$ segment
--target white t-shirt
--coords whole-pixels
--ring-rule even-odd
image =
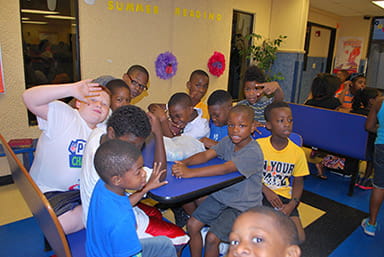
[[[209,125],[208,121],[204,118],[202,118],[202,110],[198,108],[193,108],[197,111],[198,115],[197,117],[186,125],[182,134],[182,135],[186,135],[191,136],[197,139],[200,139],[204,137],[208,137],[210,132]]]
[[[74,189],[78,189],[82,162],[83,152],[85,148],[86,141],[92,130],[82,118],[77,110],[62,102],[58,101],[52,101],[49,105],[47,120],[38,117],[38,124],[42,132],[38,141],[35,157],[30,173],[32,177],[43,193],[51,191],[66,191]]]
[[[105,127],[94,129],[88,139],[87,145],[83,157],[83,161],[82,170],[80,178],[80,194],[82,203],[83,213],[83,222],[86,227],[89,207],[90,201],[92,194],[94,188],[97,182],[100,178],[95,169],[94,164],[94,157],[97,150],[100,144],[100,140],[102,135],[106,134],[106,130]],[[153,237],[145,232],[149,222],[149,218],[144,211],[137,207],[132,207],[135,214],[137,226],[137,233],[139,238]]]

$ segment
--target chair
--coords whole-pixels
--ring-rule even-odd
[[[255,139],[267,137],[271,135],[271,133],[267,128],[263,127],[257,127],[257,128],[261,134],[260,134],[256,132],[252,135],[252,138]],[[289,139],[297,145],[301,147],[303,145],[303,141],[302,137],[298,134],[293,132],[290,133]]]
[[[0,135],[0,140],[7,158],[13,179],[18,188],[32,213],[36,219],[38,224],[51,247],[57,257],[75,257],[86,256],[85,251],[85,229],[73,234],[66,236],[58,219],[48,201],[18,158],[1,134]]]

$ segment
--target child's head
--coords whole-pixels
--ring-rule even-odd
[[[139,96],[143,91],[147,90],[147,86],[149,78],[149,74],[147,70],[143,66],[139,65],[132,65],[128,70],[123,76],[123,80],[126,82],[130,89],[131,95],[131,99],[132,99]]]
[[[330,74],[326,73],[320,73],[313,80],[311,89],[312,95],[314,99],[321,99],[334,96],[336,91],[337,91],[340,86],[341,82],[339,78]]]
[[[140,150],[145,140],[150,134],[151,132],[151,125],[148,117],[144,111],[140,108],[136,106],[132,105],[127,105],[119,108],[115,110],[109,118],[107,122],[107,133],[108,139],[118,139],[134,144]]]
[[[175,93],[175,94],[171,96],[170,100],[168,102],[168,107],[169,115],[172,121],[180,128],[185,128],[188,122],[192,121],[192,116],[194,109],[191,98],[188,94],[184,93]]]
[[[109,112],[110,105],[111,99],[111,95],[110,91],[106,88],[100,85],[101,90],[99,94],[91,97],[87,97],[88,103],[82,101],[76,100],[75,105],[76,109],[78,109],[80,116],[83,118],[90,128],[95,128],[97,124],[103,122],[106,118]]]
[[[341,83],[344,83],[347,79],[349,76],[349,72],[346,70],[339,70],[338,72],[337,70],[336,76],[340,79]]]
[[[258,206],[260,207],[255,207],[243,213],[236,219],[229,237],[230,240],[229,257],[242,256],[271,256],[298,257],[301,255],[301,251],[298,245],[298,233],[295,225],[292,220],[281,212],[265,206]]]
[[[366,113],[362,112],[362,114],[366,114],[367,115],[369,110],[373,105],[375,103],[376,99],[379,95],[379,91],[375,88],[374,88],[367,87],[362,90],[358,92],[355,96],[352,101],[352,109],[355,111],[362,110],[366,110]]]
[[[116,79],[112,76],[108,75],[103,75],[96,78],[97,79],[92,80],[93,83],[97,83],[102,86],[106,86],[108,82],[111,82],[109,81]]]
[[[231,108],[228,117],[228,135],[233,143],[240,148],[244,146],[250,142],[253,139],[249,136],[254,132],[256,124],[254,120],[254,112],[252,108],[248,106],[244,105],[238,105]]]
[[[352,83],[351,88],[351,92],[353,95],[357,95],[359,91],[363,90],[366,86],[366,78],[364,74],[365,73],[355,73],[350,75],[349,79]]]
[[[106,86],[110,91],[112,95],[111,98],[111,107],[112,111],[116,110],[117,108],[130,103],[131,97],[130,90],[128,86],[123,79],[115,79],[110,81],[106,84]]]
[[[266,82],[266,79],[264,73],[257,66],[251,65],[246,71],[244,77],[244,93],[245,97],[248,101],[250,104],[254,104],[263,96],[263,92],[264,86],[258,85]]]
[[[277,101],[272,103],[265,108],[264,115],[266,122],[266,128],[270,130],[272,135],[283,138],[288,138],[292,131],[293,122],[292,113],[290,108],[288,104],[284,102]]]
[[[95,169],[100,177],[108,186],[111,190],[115,192],[119,191],[120,193],[123,189],[140,190],[146,183],[146,173],[143,169],[143,159],[140,150],[135,147],[134,145],[124,141],[118,140],[110,140],[101,144],[95,153],[94,162]]]
[[[221,127],[227,124],[228,116],[230,110],[232,106],[232,96],[227,91],[223,90],[215,90],[209,97],[207,102],[208,106],[208,110],[210,117],[210,118],[216,126]]]
[[[191,73],[188,83],[187,81],[187,83],[188,93],[191,98],[193,106],[194,106],[200,102],[201,100],[205,95],[207,91],[209,83],[209,77],[207,73],[205,71],[201,70],[196,70]]]

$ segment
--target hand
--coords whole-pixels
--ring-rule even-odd
[[[283,213],[288,216],[290,216],[290,215],[296,206],[296,203],[294,201],[290,201],[288,204],[284,204],[282,208],[279,210]]]
[[[202,137],[199,141],[203,143],[205,147],[206,148],[210,148],[218,143],[218,142],[209,138],[205,137],[203,139]]]
[[[281,210],[284,206],[283,202],[281,200],[277,194],[271,190],[267,190],[265,191],[263,190],[264,195],[269,202],[272,206],[273,208]]]
[[[156,104],[151,104],[149,108],[150,112],[154,114],[161,122],[167,120],[168,118],[167,114],[166,109],[161,106],[162,105]]]
[[[262,84],[260,84],[264,86],[263,92],[267,95],[273,94],[278,88],[280,88],[279,84],[277,83],[279,82],[273,81],[271,82],[266,82]]]
[[[142,190],[145,192],[147,192],[151,190],[162,186],[168,183],[168,181],[165,181],[161,182],[160,177],[163,176],[161,175],[167,171],[165,169],[161,170],[160,171],[161,163],[157,163],[155,162],[153,166],[153,171],[149,180]]]
[[[157,116],[150,112],[147,112],[147,115],[149,119],[151,125],[152,131],[155,134],[161,132],[162,130],[159,118]]]
[[[255,128],[254,132],[258,133],[259,134],[263,134],[256,128],[259,127],[265,127],[265,124],[261,123],[262,122],[255,121]]]
[[[99,84],[97,83],[91,83],[92,79],[87,79],[85,80],[79,81],[73,84],[73,90],[74,88],[73,97],[74,97],[79,100],[86,103],[89,103],[88,98],[89,97],[97,96],[100,94],[101,88]]]
[[[177,178],[185,178],[189,177],[190,170],[183,162],[179,161],[175,161],[175,163],[172,167],[172,175],[176,177]]]

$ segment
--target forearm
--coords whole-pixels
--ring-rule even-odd
[[[279,84],[275,92],[274,93],[274,101],[283,101],[284,99],[284,93],[281,87],[280,88]]]
[[[143,190],[139,191],[138,191],[130,195],[129,194],[129,199],[132,206],[135,206],[144,196],[146,192]]]
[[[167,137],[171,138],[175,137],[174,136],[171,131],[170,129],[168,120],[160,120],[162,130],[162,134]]]
[[[293,199],[295,201],[300,201],[303,191],[304,186],[303,177],[294,177],[293,183],[292,186],[292,192],[291,199]]]
[[[192,177],[201,177],[212,176],[223,175],[232,172],[236,171],[237,169],[233,162],[230,161],[223,164],[209,166],[198,168],[194,168],[190,169]]]
[[[155,149],[154,162],[161,163],[161,165],[160,170],[165,169],[166,169],[167,164],[166,163],[166,155],[163,138],[163,134],[160,131],[153,133],[155,142]]]
[[[209,149],[211,150],[209,150],[195,154],[181,162],[188,166],[193,165],[201,164],[206,162],[215,157],[216,156],[211,157],[211,153],[210,152],[214,150]]]

